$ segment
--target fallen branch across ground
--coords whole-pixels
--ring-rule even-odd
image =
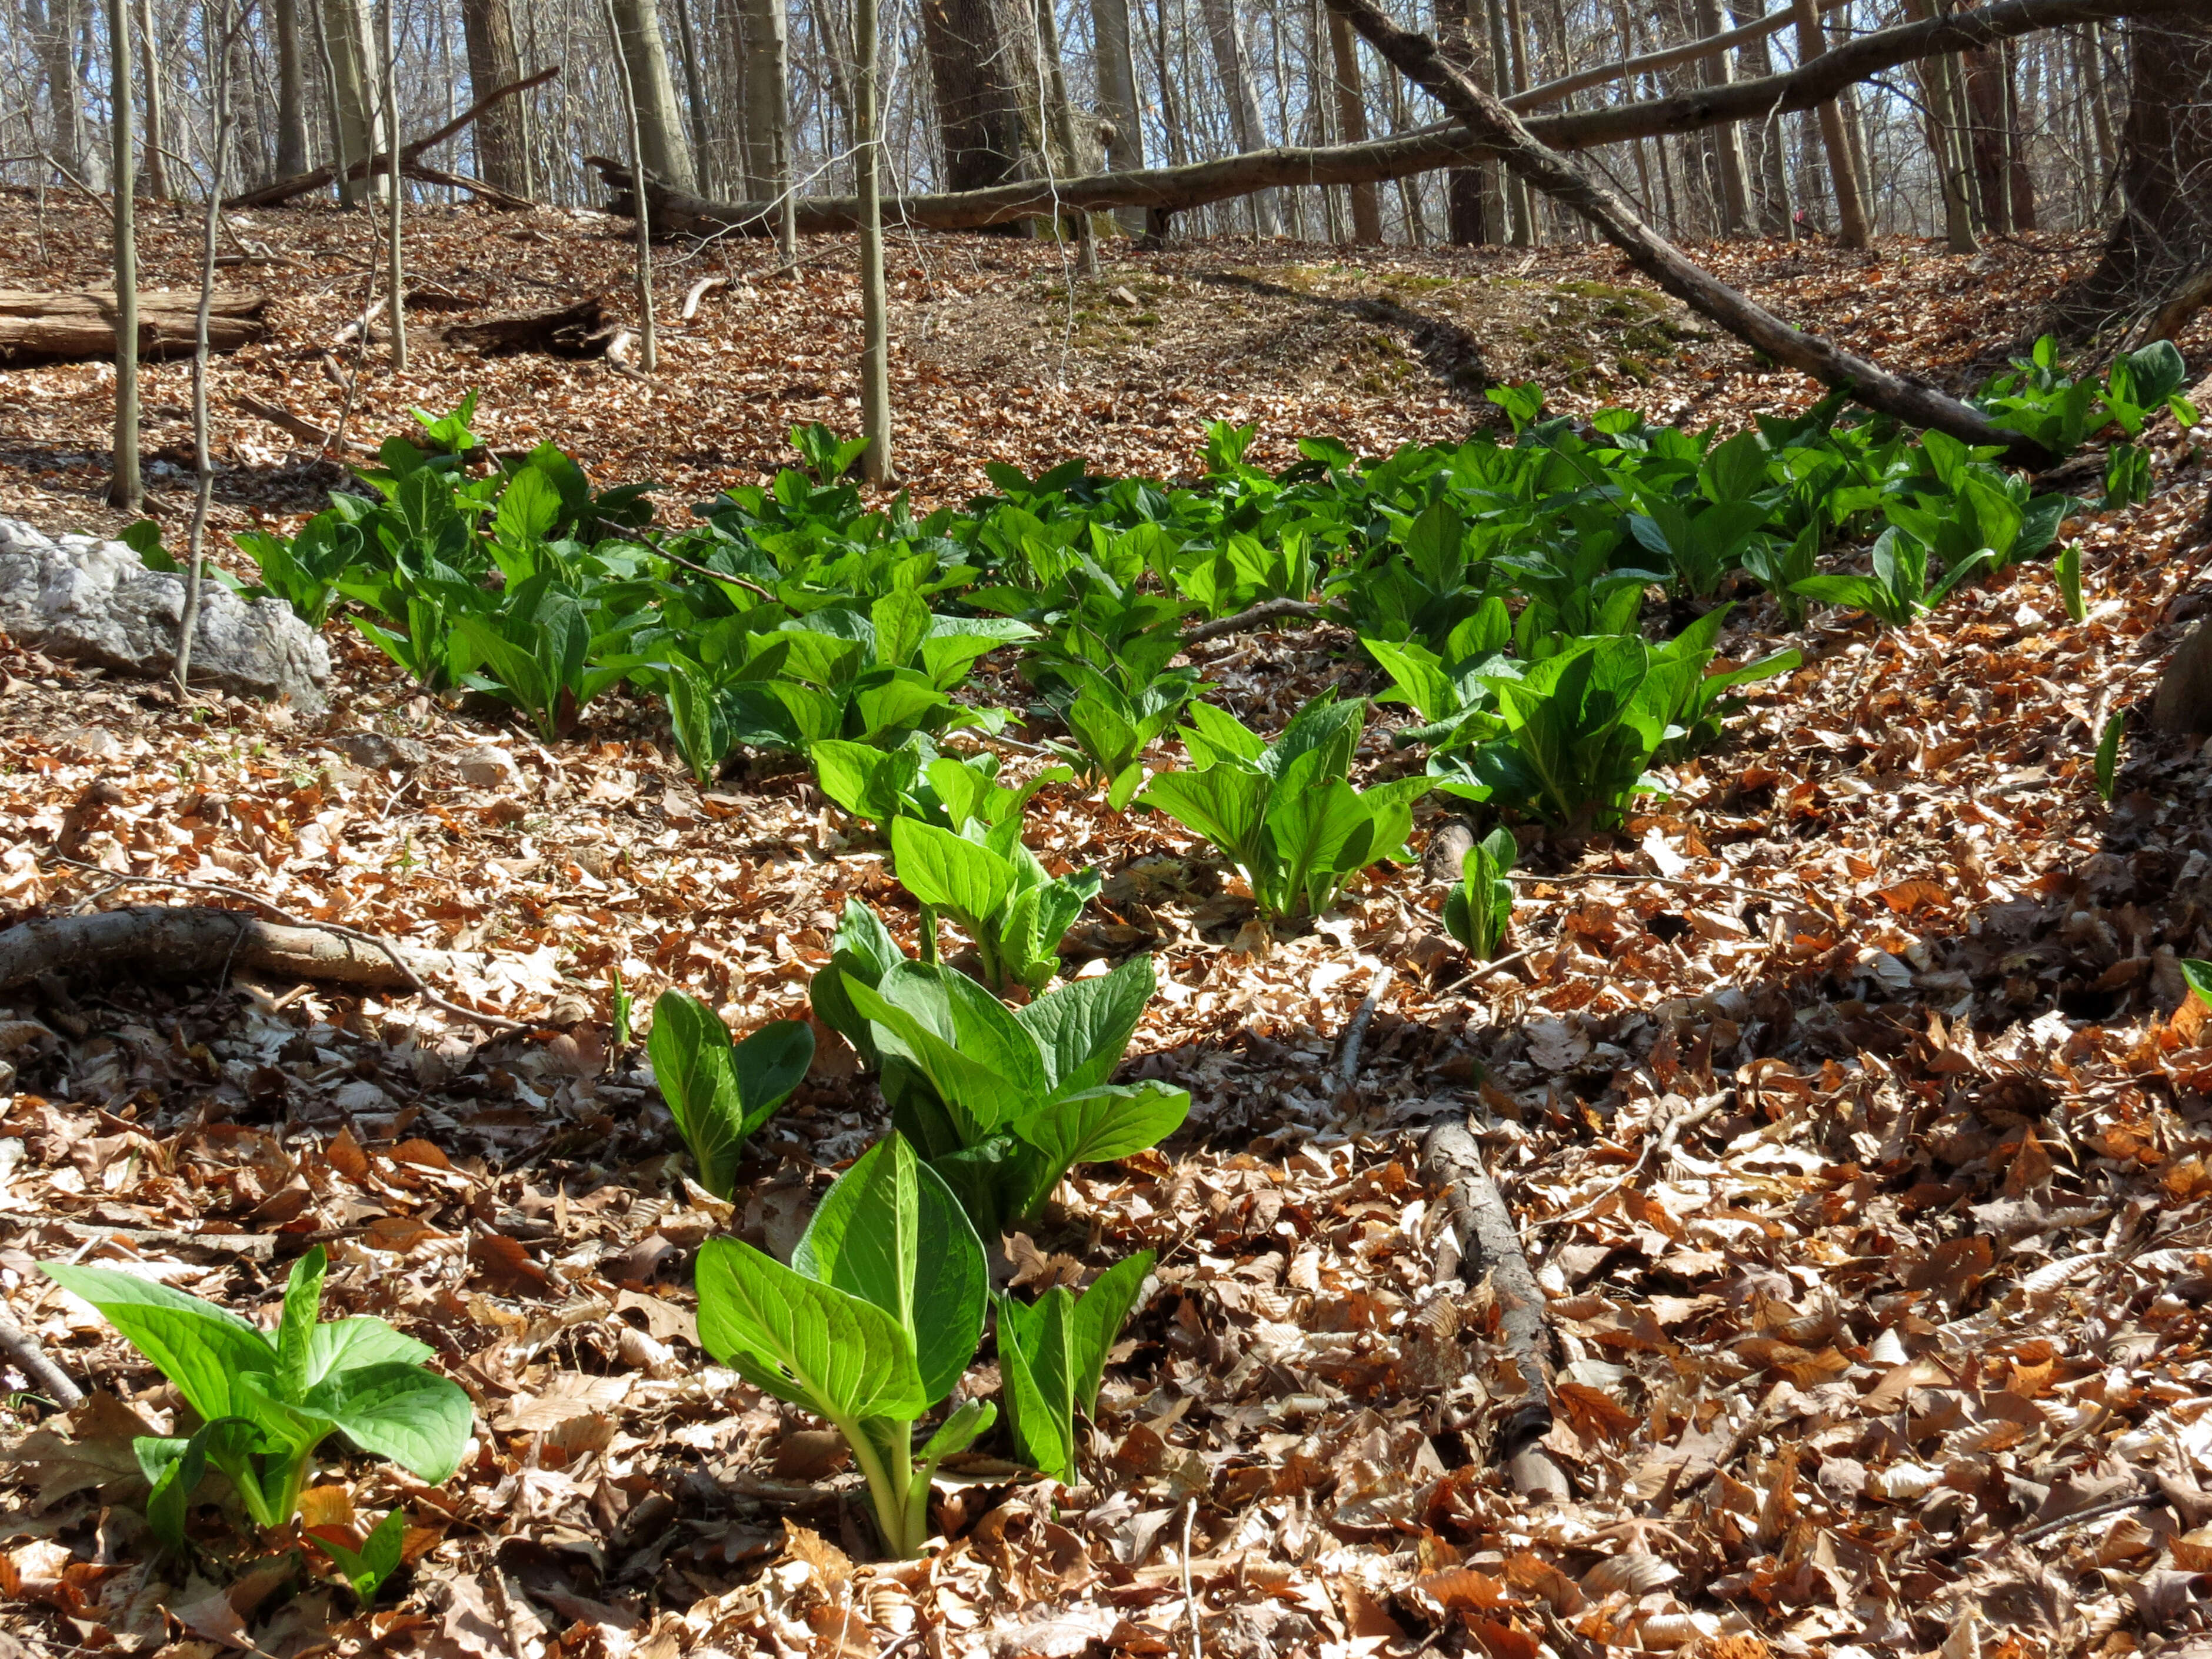
[[[374,989],[420,989],[423,974],[453,974],[459,963],[450,954],[376,941],[331,925],[287,925],[268,922],[238,910],[204,906],[142,905],[36,920],[0,932],[0,990],[11,989],[49,972],[130,971],[196,977],[221,972],[227,965]],[[455,1011],[477,1021],[489,1017],[458,1006]]]
[[[0,362],[75,361],[113,357],[115,295],[111,291],[46,292],[8,288],[0,291]],[[189,354],[193,349],[199,295],[193,290],[143,290],[137,295],[139,349],[142,361]],[[258,288],[223,287],[213,290],[209,324],[210,350],[228,353],[266,336],[265,295]]]
[[[1016,182],[981,190],[885,198],[884,221],[909,228],[972,229],[1082,210],[1139,208],[1163,216],[1272,188],[1378,182],[1492,159],[1494,149],[1452,120],[1352,145],[1273,147],[1182,166]],[[1554,149],[1576,150],[1641,137],[1680,133],[1817,107],[1850,85],[1924,58],[1982,47],[2041,30],[2183,9],[2200,0],[1993,0],[1993,3],[1875,31],[1844,43],[1808,64],[1782,73],[1695,88],[1671,97],[1528,119],[1528,130]],[[647,207],[656,235],[774,234],[777,221],[775,203],[714,201],[647,179]],[[854,197],[801,197],[795,204],[797,230],[806,234],[850,232],[858,225]],[[611,193],[607,210],[626,217],[635,212],[631,173],[621,161],[586,157]],[[1514,102],[1558,94],[1555,88],[1537,88]]]
[[[1518,117],[1446,58],[1431,38],[1401,27],[1370,0],[1327,0],[1386,61],[1439,101],[1515,175],[1584,218],[1658,287],[1759,351],[1911,426],[1942,431],[1967,445],[1996,447],[2014,465],[2039,472],[2056,459],[2038,442],[1993,423],[1979,411],[1929,385],[1900,377],[1816,334],[1799,330],[1695,264],[1642,219],[1623,197],[1594,180],[1564,154],[1539,139]]]
[[[1528,1261],[1513,1216],[1488,1171],[1480,1146],[1464,1124],[1447,1120],[1432,1127],[1423,1142],[1422,1174],[1430,1189],[1441,1193],[1451,1213],[1461,1279],[1472,1288],[1487,1280],[1497,1302],[1498,1340],[1505,1351],[1504,1363],[1492,1369],[1487,1380],[1503,1412],[1493,1454],[1522,1495],[1564,1498],[1570,1494],[1565,1477],[1539,1443],[1553,1425],[1549,1386],[1551,1340],[1544,1293]]]

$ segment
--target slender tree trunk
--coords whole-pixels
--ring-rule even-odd
[[[107,497],[110,506],[135,514],[141,507],[137,294],[134,194],[131,33],[129,0],[108,0],[111,77],[112,242],[115,308],[115,419],[112,476]]]
[[[172,194],[167,173],[167,125],[164,117],[163,81],[155,31],[151,0],[137,0],[137,41],[144,100],[144,169],[149,196],[155,201],[167,201]]]
[[[657,0],[613,0],[631,92],[637,104],[645,167],[678,190],[696,189],[694,163],[681,114],[660,26]]]
[[[1341,142],[1350,143],[1365,143],[1368,136],[1364,94],[1358,53],[1358,38],[1346,17],[1331,9],[1328,22],[1334,87]],[[1373,183],[1360,183],[1349,187],[1353,241],[1359,246],[1379,246],[1382,240],[1379,201]]]
[[[1989,230],[1998,237],[2008,234],[2014,229],[2010,212],[2010,165],[2000,59],[1994,51],[1984,49],[1962,53],[1965,69],[1966,100],[1972,125],[1970,132],[1971,152],[1976,183]]]
[[[682,58],[690,121],[689,134],[695,176],[702,192],[710,191],[714,173],[713,166],[712,129],[700,54],[689,0],[672,0],[677,15],[679,49]]]
[[[486,183],[515,196],[531,198],[536,195],[527,130],[527,103],[520,97],[503,100],[477,118],[471,132],[478,173]],[[471,96],[478,98],[523,77],[509,0],[463,0],[460,8]]]
[[[338,197],[343,204],[352,206],[358,194],[347,170],[379,150],[374,62],[362,0],[322,0],[321,33],[332,80]],[[374,174],[365,183],[371,196],[383,187]]]
[[[83,0],[47,0],[42,10],[35,0],[25,6],[25,21],[37,54],[48,111],[48,149],[53,158],[73,174],[82,176],[86,146],[85,126],[76,64],[76,42],[81,23],[78,9]]]
[[[2006,143],[2009,160],[2011,211],[2014,230],[2019,233],[2034,233],[2039,224],[2033,179],[2029,160],[2027,138],[2019,88],[2019,43],[2010,40],[2000,43],[2005,99]]]
[[[1754,175],[1758,180],[1758,228],[1765,234],[1789,234],[1789,213],[1785,159],[1778,138],[1778,119],[1771,119],[1751,128],[1747,136],[1756,149]],[[1773,73],[1772,58],[1767,37],[1762,33],[1741,49],[1743,64],[1750,79],[1759,79]],[[1756,21],[1761,15],[1760,0],[1729,0],[1731,20],[1738,27]]]
[[[1519,90],[1514,80],[1516,58],[1508,42],[1508,15],[1503,0],[1485,0],[1487,26],[1491,40],[1492,64],[1500,98]],[[1508,239],[1511,246],[1524,247],[1531,246],[1534,240],[1529,218],[1530,200],[1523,182],[1509,172],[1501,172],[1501,194],[1508,222]]]
[[[945,160],[945,187],[952,191],[986,188],[1018,179],[1023,146],[1023,120],[1019,99],[1009,70],[1010,57],[1000,13],[993,0],[921,0],[924,44],[929,64]]]
[[[1067,88],[1060,42],[1054,0],[1033,0],[1038,52],[1044,66],[1054,139],[1060,151],[1066,176],[1075,177],[1088,172]],[[1089,213],[1078,210],[1062,222],[1072,225],[1078,248],[1079,270],[1085,277],[1095,276],[1098,270],[1097,255]]]
[[[299,9],[301,0],[270,0],[270,16],[277,71],[274,178],[291,178],[310,168],[307,100],[306,92],[304,54]]]
[[[860,216],[859,249],[863,320],[860,386],[864,435],[870,442],[861,459],[864,476],[879,486],[896,483],[888,370],[888,301],[884,271],[880,191],[879,94],[878,68],[880,44],[877,0],[855,0],[855,113]]]
[[[1953,60],[1948,55],[1940,54],[1920,61],[1916,68],[1923,107],[1923,120],[1933,163],[1937,173],[1948,251],[1954,254],[1973,254],[1979,246],[1974,233],[1971,204],[1964,178],[1960,143],[1948,118],[1955,101],[1952,79]],[[1908,13],[1917,19],[1929,15],[1929,0],[1906,0]]]
[[[1144,146],[1127,0],[1090,0],[1099,114],[1105,125],[1106,165],[1110,171],[1133,170],[1144,167]],[[1145,226],[1142,210],[1123,209],[1116,215],[1124,230],[1132,236],[1142,234]]]
[[[1832,99],[1820,105],[1819,118],[1838,215],[1838,241],[1843,247],[1855,249],[1868,246],[1871,235],[1839,104]],[[1828,50],[1816,0],[1793,0],[1800,61],[1808,64]]]
[[[1232,135],[1238,149],[1247,152],[1261,148],[1265,143],[1264,130],[1253,85],[1245,40],[1233,0],[1201,0],[1201,9],[1218,75],[1228,105]],[[1270,237],[1279,234],[1280,223],[1273,190],[1255,192],[1250,199],[1255,234]]]
[[[1485,169],[1479,167],[1449,169],[1445,175],[1447,240],[1455,246],[1478,246],[1493,240],[1487,218]],[[1479,46],[1468,0],[1435,0],[1438,43],[1448,58],[1486,90],[1496,90]]]
[[[790,117],[787,27],[784,0],[745,0],[745,117],[749,132],[748,149],[763,172],[762,198],[777,202],[776,224],[781,267],[786,276],[796,274],[795,197]]]
[[[604,0],[605,20],[617,64],[626,131],[633,167],[641,167],[645,143],[639,101],[634,89],[640,78],[616,0]],[[651,282],[651,229],[648,214],[641,204],[635,217],[635,289],[640,314],[641,368],[647,374],[658,371],[657,331]]]
[[[1730,122],[1714,131],[1719,169],[1724,232],[1729,235],[1741,235],[1750,228],[1751,219],[1746,179],[1746,165],[1740,125]],[[1717,87],[1729,85],[1734,79],[1732,53],[1723,51],[1705,60],[1702,78],[1705,85]],[[1710,36],[1723,32],[1718,0],[1697,0],[1695,15],[1700,35]]]
[[[1526,35],[1521,0],[1502,0],[1502,16],[1506,36],[1507,54],[1500,59],[1499,76],[1510,75],[1510,88],[1516,94],[1528,89],[1531,83],[1526,53]],[[1518,176],[1510,176],[1509,186],[1514,199],[1513,245],[1531,247],[1542,240],[1538,215],[1540,198]]]
[[[186,698],[204,586],[206,530],[211,509],[214,477],[208,380],[210,361],[210,337],[217,242],[232,123],[232,93],[228,45],[234,28],[228,0],[214,0],[208,11],[208,31],[221,46],[211,46],[213,125],[209,187],[203,218],[199,294],[196,317],[191,382],[191,410],[197,477],[194,508],[187,537],[184,596],[174,658],[174,683],[179,702]]]
[[[399,0],[382,0],[382,63],[385,131],[389,152],[386,173],[388,179],[386,252],[392,367],[396,373],[407,373],[409,362],[405,303],[403,232],[404,185],[398,165],[398,112],[396,9]]]

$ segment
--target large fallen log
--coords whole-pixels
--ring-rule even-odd
[[[1530,127],[1448,59],[1429,37],[1401,28],[1369,0],[1327,0],[1387,62],[1438,100],[1517,178],[1581,216],[1657,286],[1759,352],[1910,426],[1940,430],[1971,446],[1995,446],[2012,465],[2036,472],[2051,466],[2056,458],[2033,440],[1994,424],[1983,413],[1925,383],[1901,377],[1819,335],[1798,329],[1698,265],[1641,219],[1625,198],[1596,181],[1533,134]]]
[[[114,294],[111,291],[46,292],[0,289],[0,363],[112,358],[114,349]],[[155,290],[138,294],[138,348],[141,360],[191,354],[194,347],[198,290]],[[223,286],[215,290],[210,320],[210,346],[213,351],[228,352],[265,337],[265,295],[257,289]]]
[[[582,357],[604,354],[612,333],[605,324],[605,301],[594,295],[562,307],[505,313],[447,326],[439,331],[445,345],[474,347],[488,355],[506,350],[537,351],[559,356]]]
[[[884,222],[914,228],[969,230],[1081,210],[1138,208],[1166,216],[1270,188],[1371,183],[1492,159],[1497,152],[1454,120],[1367,143],[1322,147],[1273,147],[1199,163],[1057,179],[1024,180],[983,190],[885,198]],[[1682,132],[1815,107],[1853,84],[1922,58],[1978,48],[2043,29],[2141,15],[2186,10],[2203,0],[1995,0],[1994,3],[1874,32],[1839,45],[1808,65],[1775,75],[1692,89],[1682,95],[1527,120],[1528,131],[1553,149],[1573,151],[1638,137]],[[647,180],[647,209],[657,235],[772,234],[773,205],[764,202],[717,202]],[[857,208],[852,197],[800,198],[795,206],[800,234],[840,233],[857,228]],[[608,158],[588,157],[611,193],[607,210],[628,217],[635,210],[629,167]]]

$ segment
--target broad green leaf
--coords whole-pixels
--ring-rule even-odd
[[[1106,1357],[1139,1297],[1154,1263],[1153,1253],[1144,1250],[1112,1266],[1085,1288],[1075,1307],[1069,1352],[1075,1406],[1087,1415],[1094,1412]]]
[[[1015,1136],[1037,1148],[1053,1166],[1053,1182],[1076,1164],[1121,1158],[1152,1146],[1182,1126],[1188,1113],[1191,1100],[1188,1092],[1154,1080],[1127,1085],[1104,1085],[1063,1098],[1011,1124]],[[1032,1195],[1032,1206],[1047,1194],[1042,1190]]]
[[[965,922],[982,922],[995,915],[1012,896],[1015,875],[1008,863],[977,843],[936,826],[903,817],[892,822],[890,835],[897,878],[920,902],[945,908]]]
[[[471,1431],[474,1404],[457,1382],[413,1364],[385,1364],[342,1371],[308,1394],[304,1402],[307,1409],[326,1418],[362,1449],[391,1460],[430,1484],[441,1484],[453,1474]]]
[[[754,1133],[803,1081],[811,1064],[815,1045],[811,1029],[804,1021],[781,1020],[767,1023],[732,1046],[732,1057],[743,1115],[739,1126],[740,1139]]]
[[[1069,1358],[1074,1297],[1065,1286],[1055,1286],[1029,1306],[1006,1295],[996,1298],[1002,1380],[1016,1438],[1027,1462],[1039,1471],[1066,1485],[1075,1479],[1076,1453],[1073,1372]]]
[[[421,1364],[429,1360],[434,1352],[429,1346],[400,1333],[382,1320],[364,1315],[317,1325],[310,1338],[307,1385],[310,1389],[335,1375],[368,1367],[393,1363]]]
[[[1045,1094],[1044,1073],[1035,1041],[985,989],[950,969],[906,962],[885,975],[878,987],[869,987],[847,974],[843,988],[854,1008],[872,1023],[878,1048],[912,1062],[964,1127],[963,1139],[972,1145],[1008,1118],[1026,1111]]]
[[[823,792],[848,813],[878,825],[886,824],[898,815],[902,797],[911,791],[919,758],[909,748],[886,750],[870,744],[833,738],[815,743],[810,751]]]
[[[2199,959],[2183,959],[2180,964],[2185,983],[2195,996],[2208,1006],[2212,1006],[2212,963]]]
[[[959,1202],[938,1175],[918,1159],[904,1138],[894,1133],[862,1156],[826,1193],[793,1255],[794,1271],[853,1294],[893,1315],[911,1340],[924,1392],[933,1402],[950,1392],[974,1356],[989,1286],[981,1246]]]
[[[237,1383],[240,1376],[254,1372],[274,1379],[278,1359],[275,1349],[260,1330],[228,1311],[173,1289],[112,1269],[50,1263],[40,1269],[61,1286],[92,1305],[171,1381],[204,1421],[251,1414]]]
[[[1273,783],[1266,775],[1231,763],[1216,763],[1194,771],[1171,771],[1153,775],[1137,803],[1159,811],[1212,842],[1227,859],[1249,869],[1264,858],[1265,813]]]
[[[657,1084],[697,1168],[701,1184],[717,1197],[729,1197],[744,1140],[744,1111],[728,1032],[711,1009],[681,991],[670,990],[658,999],[647,1047]]]
[[[926,1411],[928,1403],[912,1348],[896,1320],[868,1301],[798,1273],[746,1243],[714,1237],[701,1247],[696,1272],[701,1346],[768,1393],[846,1425],[872,1416],[912,1420]]]
[[[286,1398],[299,1399],[313,1383],[313,1339],[319,1317],[327,1258],[322,1245],[313,1246],[293,1265],[283,1303],[276,1344],[278,1358],[276,1376],[277,1389]]]
[[[309,1528],[302,1534],[332,1559],[365,1606],[373,1601],[378,1590],[402,1563],[404,1528],[403,1512],[395,1506],[363,1539],[361,1548],[356,1552],[331,1528]]]
[[[1042,1056],[1047,1085],[1054,1095],[1076,1093],[1104,1083],[1117,1066],[1157,985],[1152,957],[1146,954],[1131,958],[1109,973],[1094,978],[1069,981],[1037,997],[1015,1012],[1014,1018],[1034,1036]]]

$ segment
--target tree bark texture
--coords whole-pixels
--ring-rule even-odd
[[[520,80],[522,74],[509,0],[462,0],[461,11],[471,96],[480,100],[494,90]],[[520,99],[501,100],[477,117],[473,139],[479,177],[495,188],[525,198],[535,194],[527,137],[527,107]]]
[[[302,0],[271,0],[269,14],[276,62],[276,146],[273,163],[276,177],[288,177],[307,170],[310,165],[305,50],[299,8]]]
[[[1243,31],[1233,0],[1200,0],[1200,6],[1217,70],[1227,102],[1232,133],[1241,151],[1250,152],[1262,148],[1264,135]],[[1270,237],[1279,233],[1279,219],[1273,189],[1261,189],[1252,193],[1253,227],[1256,234]]]
[[[1455,246],[1477,246],[1498,240],[1490,226],[1483,168],[1476,167],[1451,169],[1446,175],[1446,208],[1447,240]],[[1494,92],[1497,85],[1488,69],[1469,0],[1435,0],[1438,44],[1449,59],[1486,89]]]
[[[447,952],[394,945],[398,962],[374,945],[331,933],[270,923],[242,911],[210,908],[147,905],[33,921],[0,932],[0,990],[11,989],[47,973],[198,978],[240,969],[371,988],[410,986],[430,975],[451,975],[465,960]]]
[[[1133,52],[1128,0],[1091,0],[1095,68],[1100,117],[1103,123],[1107,168],[1112,172],[1133,171],[1144,166],[1141,119]],[[1143,234],[1146,223],[1141,210],[1127,207],[1118,211],[1122,228],[1133,236]]]
[[[2056,303],[2059,322],[2077,337],[2142,311],[2151,310],[2212,261],[2212,13],[2199,6],[2179,12],[2134,17],[2129,24],[2132,84],[2128,113],[2119,139],[2121,212],[2095,270]]]
[[[1843,247],[1853,249],[1866,247],[1870,240],[1870,229],[1839,98],[1829,98],[1818,105],[1818,117],[1838,217],[1838,241]],[[1810,65],[1827,52],[1827,44],[1816,0],[1793,0],[1800,65]]]
[[[155,201],[168,200],[171,193],[167,173],[167,125],[164,117],[164,86],[155,28],[151,0],[137,0],[137,40],[144,106],[143,137],[144,172],[148,193]]]
[[[135,514],[142,504],[138,355],[138,319],[133,154],[131,32],[129,0],[108,0],[111,76],[112,261],[115,296],[112,345],[116,370],[112,473],[107,497],[110,506]]]
[[[0,363],[112,359],[115,349],[119,302],[114,290],[53,293],[0,289]],[[153,291],[137,294],[137,341],[139,357],[149,360],[189,355],[193,347],[197,291]],[[226,288],[216,290],[210,318],[210,349],[225,353],[265,337],[267,329],[261,319],[266,297],[256,289]]]
[[[674,189],[688,191],[696,188],[694,164],[662,33],[657,0],[613,0],[630,94],[637,104],[644,167],[653,175],[666,181]]]
[[[1023,121],[1018,96],[1010,74],[1006,38],[994,0],[921,0],[923,34],[944,152],[945,180],[951,192],[962,192],[1000,186],[1019,178],[1023,143]]]
[[[1328,15],[1334,90],[1343,148],[1363,148],[1369,139],[1357,36],[1343,16],[1331,10]],[[1378,201],[1373,179],[1350,180],[1351,217],[1353,242],[1364,246],[1376,246],[1382,241]]]
[[[322,0],[322,26],[336,91],[335,126],[339,151],[334,163],[341,172],[379,152],[380,146],[377,111],[375,61],[363,0]],[[371,180],[371,192],[381,187]]]

